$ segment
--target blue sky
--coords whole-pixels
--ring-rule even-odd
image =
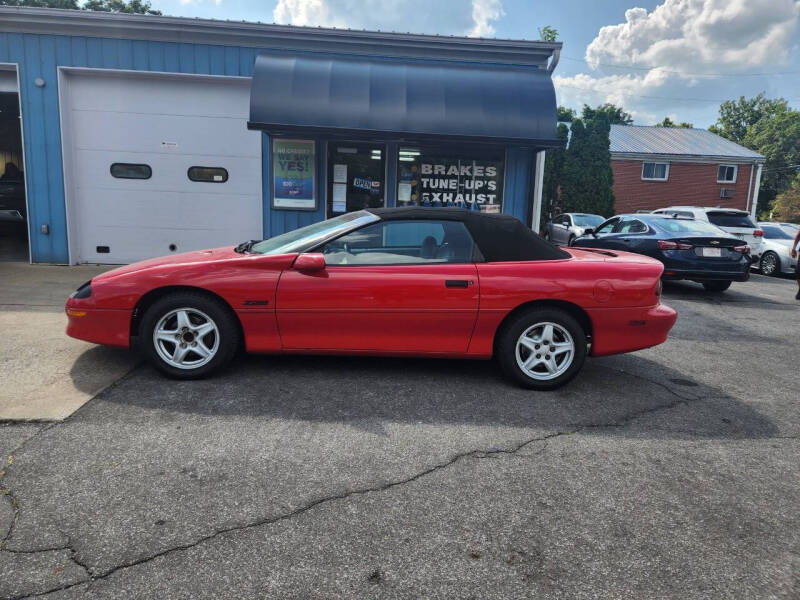
[[[560,104],[579,109],[584,102],[594,105],[610,100],[632,113],[637,124],[652,124],[666,116],[676,121],[690,121],[697,127],[706,127],[715,122],[721,100],[764,92],[789,99],[793,106],[800,109],[800,0],[549,0],[150,0],[164,14],[210,18],[446,34],[525,39],[538,39],[538,28],[547,25],[555,27],[564,46],[554,79]]]

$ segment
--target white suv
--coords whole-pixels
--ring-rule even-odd
[[[713,207],[679,206],[673,206],[651,211],[656,214],[662,214],[675,215],[681,217],[690,217],[695,219],[709,222],[731,235],[747,242],[750,247],[753,262],[757,262],[762,252],[763,242],[763,231],[756,226],[751,219],[749,213],[743,210]]]

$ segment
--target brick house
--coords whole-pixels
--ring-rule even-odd
[[[614,180],[615,212],[621,213],[652,210],[672,205],[717,206],[746,210],[755,216],[764,156],[703,129],[665,128],[661,127],[612,125],[610,133],[611,162]]]

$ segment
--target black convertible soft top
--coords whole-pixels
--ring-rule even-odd
[[[384,221],[397,220],[446,220],[463,222],[479,248],[484,258],[488,262],[548,260],[570,258],[569,254],[541,238],[514,216],[503,214],[487,214],[460,208],[414,207],[401,207],[399,208],[376,208],[367,210]]]

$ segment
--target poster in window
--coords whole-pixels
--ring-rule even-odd
[[[449,153],[441,150],[413,149],[400,149],[399,157],[398,205],[447,206],[462,207],[489,213],[498,213],[502,211],[504,172],[504,156],[500,153],[487,152],[475,153]]]
[[[315,185],[315,144],[313,140],[273,139],[272,155],[273,193],[273,208],[289,209],[312,210],[316,209]]]

